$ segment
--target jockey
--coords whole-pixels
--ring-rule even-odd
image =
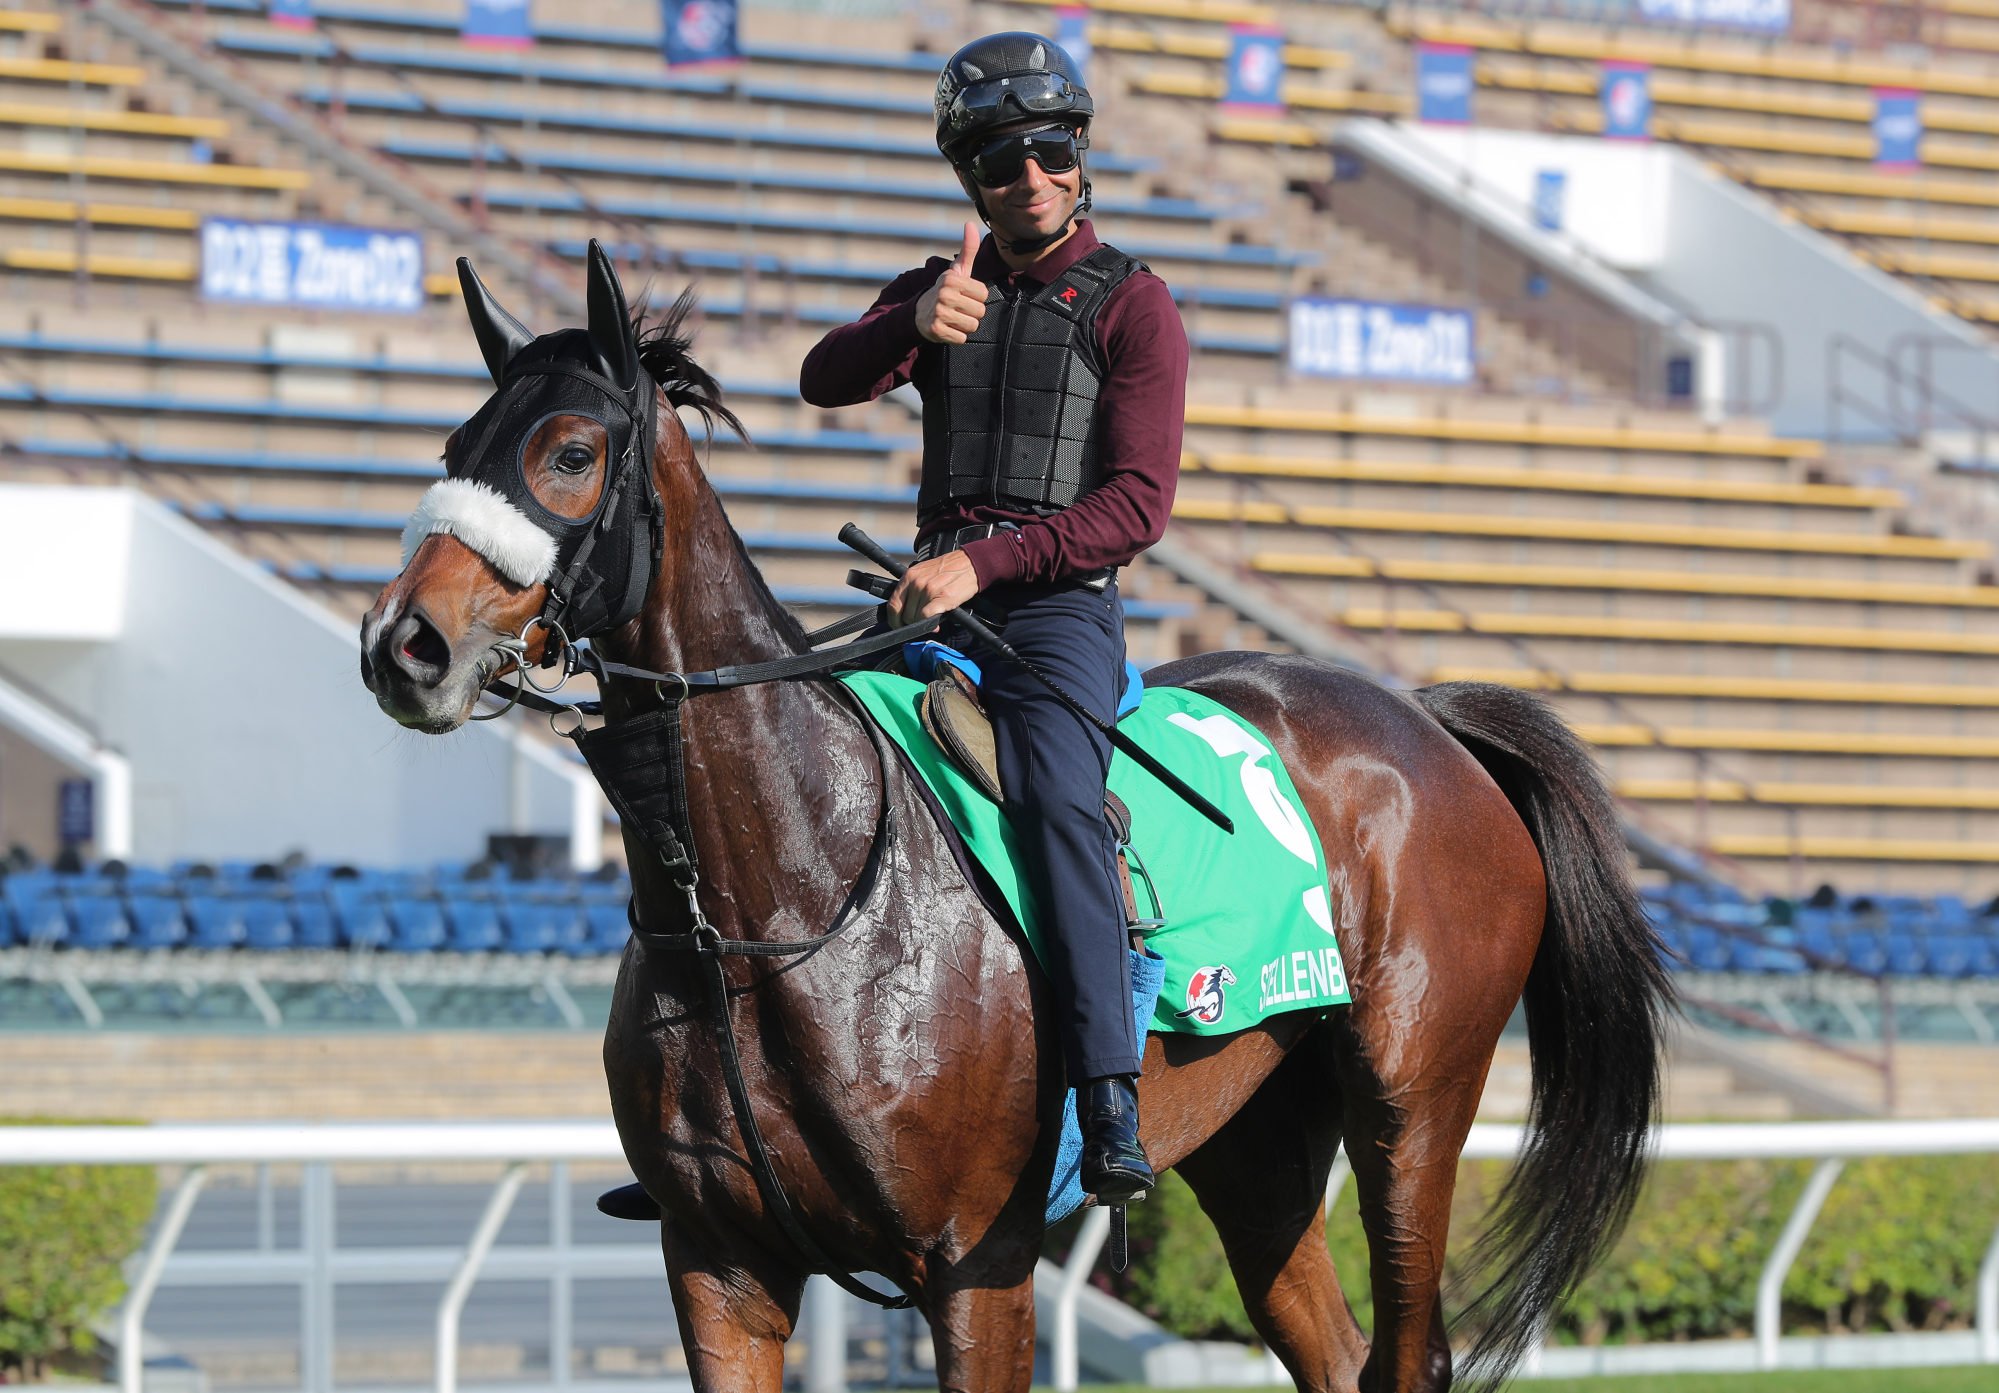
[[[1163,535],[1178,479],[1188,357],[1185,332],[1166,285],[1135,259],[1099,241],[1087,218],[1091,186],[1082,166],[1094,105],[1070,56],[1042,36],[1010,31],[969,42],[946,63],[935,90],[936,141],[991,235],[967,221],[956,259],[934,258],[890,282],[859,321],[830,331],[803,361],[801,396],[822,408],[858,403],[913,382],[924,403],[916,560],[887,603],[899,623],[972,603],[1022,656],[1107,720],[1124,684],[1124,634],[1117,571]],[[1108,1205],[1143,1197],[1155,1179],[1138,1138],[1136,1082],[1143,1046],[1134,1018],[1124,910],[1103,803],[1111,744],[1017,666],[980,653],[1007,812],[1025,847],[1043,913],[1064,1063],[1078,1099],[1083,1136],[1082,1187]]]

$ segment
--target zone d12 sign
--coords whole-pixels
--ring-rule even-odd
[[[424,258],[422,237],[413,232],[310,223],[254,222],[209,217],[202,226],[201,294],[208,300],[340,310],[415,312],[424,303]]]
[[[1473,315],[1467,310],[1322,297],[1303,297],[1292,302],[1289,319],[1289,361],[1292,372],[1317,376],[1465,386],[1474,380]]]

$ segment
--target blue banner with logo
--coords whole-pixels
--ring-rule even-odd
[[[1338,378],[1361,378],[1442,385],[1463,385],[1474,381],[1474,320],[1470,310],[1321,297],[1302,297],[1292,301],[1289,318],[1289,365],[1295,373]]]
[[[1455,45],[1423,44],[1418,47],[1417,75],[1418,93],[1418,118],[1421,122],[1443,124],[1470,124],[1472,111],[1473,55],[1469,48]]]
[[[1639,0],[1639,12],[1648,20],[1660,23],[1674,23],[1697,27],[1747,30],[1770,34],[1787,33],[1791,16],[1789,0]]]
[[[1223,102],[1229,108],[1270,113],[1283,110],[1282,88],[1284,72],[1283,35],[1279,31],[1234,25]]]
[[[1532,201],[1533,220],[1536,226],[1547,231],[1559,231],[1563,227],[1566,189],[1566,172],[1561,170],[1543,169],[1536,172]]]
[[[416,232],[309,223],[256,222],[210,217],[203,222],[201,240],[201,294],[205,300],[352,311],[414,312],[424,304],[424,250],[421,236]]]
[[[1600,88],[1603,122],[1602,134],[1608,139],[1649,140],[1652,105],[1649,89],[1650,66],[1642,64],[1606,62],[1602,65]]]
[[[663,53],[668,67],[702,64],[730,64],[740,62],[742,57],[738,37],[738,11],[736,0],[662,0],[663,18]]]
[[[1876,88],[1874,92],[1875,108],[1872,126],[1875,143],[1874,164],[1880,169],[1916,169],[1921,163],[1920,149],[1923,132],[1919,92],[1901,89]]]
[[[1091,46],[1089,36],[1089,10],[1081,7],[1067,7],[1057,11],[1057,30],[1055,41],[1072,59],[1083,79],[1084,85],[1088,86],[1088,69],[1091,57]]]
[[[93,841],[96,835],[94,785],[90,779],[64,779],[58,785],[58,836],[63,847],[72,847]]]
[[[464,41],[470,46],[504,48],[527,48],[533,43],[528,0],[465,0],[461,33]]]
[[[312,0],[268,0],[267,16],[270,22],[276,25],[297,28],[312,28],[315,22]]]

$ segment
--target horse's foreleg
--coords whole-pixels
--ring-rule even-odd
[[[1323,1197],[1338,1142],[1339,1101],[1322,1029],[1301,1043],[1240,1111],[1174,1169],[1190,1184],[1221,1238],[1244,1305],[1254,1327],[1291,1374],[1302,1393],[1352,1393],[1369,1350],[1345,1300],[1324,1237]]]
[[[796,1322],[804,1284],[803,1275],[776,1267],[752,1254],[735,1254],[725,1263],[696,1248],[670,1224],[662,1224],[662,1241],[672,1298],[691,1380],[698,1393],[779,1393],[783,1380],[783,1350]]]
[[[943,1393],[1027,1393],[1032,1383],[1035,1348],[1035,1317],[1031,1274],[1010,1287],[980,1286],[954,1280],[948,1275],[929,1284],[924,1302],[932,1329],[939,1385]]]

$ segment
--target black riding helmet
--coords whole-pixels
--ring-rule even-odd
[[[947,61],[938,79],[934,100],[937,146],[955,170],[983,220],[990,224],[979,188],[966,169],[970,157],[999,132],[1041,125],[1066,125],[1077,131],[1077,150],[1087,150],[1094,105],[1075,62],[1060,46],[1038,33],[1011,31],[984,36],[963,46]],[[1088,212],[1091,201],[1091,184],[1085,171],[1072,219]],[[1015,251],[1032,251],[1064,234],[1067,223],[1046,237],[1008,245]]]

